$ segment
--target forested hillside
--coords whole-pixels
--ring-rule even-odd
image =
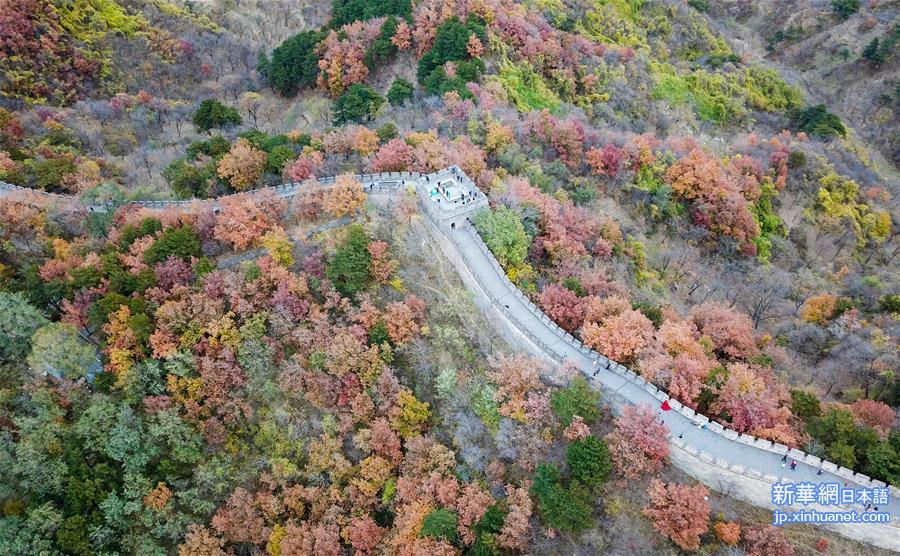
[[[709,12],[715,23],[732,34],[736,49],[744,55],[773,61],[786,73],[787,79],[801,83],[820,102],[824,102],[850,120],[857,135],[872,143],[889,164],[896,166],[899,159],[897,106],[899,101],[900,66],[896,54],[896,44],[900,37],[897,6],[890,2],[860,2],[856,0],[831,2],[707,2]]]
[[[789,445],[900,487],[900,296],[897,149],[897,9],[889,3],[630,0],[336,0],[331,1],[5,0],[0,4],[0,181],[72,197],[0,196],[0,554],[669,554],[875,554],[879,551],[811,526],[770,528],[771,516],[704,487],[669,464],[668,430],[654,408],[639,406],[617,416],[571,365],[552,366],[517,352],[482,312],[430,236],[413,194],[388,203],[367,195],[354,174],[405,171],[429,173],[457,164],[490,200],[471,221],[512,282],[560,326],[594,349],[628,366],[680,402],[738,432]],[[315,178],[337,176],[335,187],[285,201],[269,193],[230,197],[215,207],[205,200],[288,182],[319,191]],[[130,200],[195,199],[182,210],[141,208]],[[109,201],[110,212],[85,212],[84,205]]]

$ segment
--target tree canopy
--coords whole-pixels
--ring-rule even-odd
[[[64,376],[70,379],[75,380],[86,376],[91,369],[99,370],[99,363],[95,349],[80,336],[77,329],[74,325],[65,323],[51,323],[37,330],[34,334],[31,341],[31,353],[27,356],[27,361],[33,372],[39,375]]]
[[[195,129],[199,132],[209,132],[213,129],[218,128],[230,128],[241,124],[243,120],[237,110],[223,104],[217,100],[213,99],[206,99],[201,102],[192,119]]]
[[[368,249],[369,239],[364,229],[358,225],[353,225],[348,228],[344,239],[331,258],[326,268],[326,274],[338,290],[346,295],[351,295],[362,290],[367,286],[370,279],[370,270],[371,256]]]
[[[0,291],[0,362],[11,362],[22,359],[28,352],[30,339],[35,332],[47,323],[47,319],[31,304],[23,294]]]
[[[820,104],[800,109],[795,109],[789,112],[789,116],[794,127],[799,130],[807,133],[825,138],[838,135],[842,136],[846,135],[846,128],[838,116],[830,112],[825,105]]]
[[[359,123],[373,119],[384,103],[384,99],[371,86],[357,83],[350,86],[346,92],[335,100],[333,111],[335,124],[341,124],[349,122]]]
[[[266,79],[269,86],[283,96],[292,96],[301,88],[314,86],[319,72],[317,48],[317,44],[325,38],[325,32],[317,30],[310,30],[301,32],[287,39],[272,51],[271,59],[267,58],[265,54],[261,55],[258,67]]]
[[[397,78],[392,84],[387,93],[387,99],[392,106],[399,106],[413,97],[414,87],[411,83],[401,78]]]
[[[374,2],[370,0],[333,0],[331,26],[336,28],[355,21],[367,20],[381,16],[391,16],[406,17],[410,15],[412,6],[411,0],[385,0]]]
[[[518,267],[524,264],[530,242],[520,218],[513,210],[501,205],[493,211],[485,209],[475,214],[473,218],[473,224],[493,254],[504,267]]]
[[[566,461],[572,478],[589,487],[594,487],[606,481],[612,468],[611,458],[606,444],[600,439],[593,436],[587,436],[586,438],[569,443],[566,453]]]

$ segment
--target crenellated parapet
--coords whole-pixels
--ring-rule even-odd
[[[390,172],[353,175],[368,195],[389,196],[407,195],[410,191],[415,194],[424,213],[436,223],[452,228],[461,223],[469,213],[487,205],[487,198],[470,178],[456,165],[428,174],[413,172]],[[221,204],[233,200],[251,200],[260,194],[271,195],[285,199],[324,194],[336,185],[336,177],[324,177],[311,181],[286,183],[209,199],[167,200],[135,200],[124,202],[84,203],[78,197],[47,192],[18,186],[0,181],[0,197],[19,194],[37,202],[64,202],[80,204],[89,212],[105,213],[124,205],[136,205],[151,209],[192,211],[200,204],[219,209]]]

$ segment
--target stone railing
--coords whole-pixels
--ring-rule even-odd
[[[579,340],[556,324],[510,281],[505,272],[473,227],[473,234],[477,247],[488,259],[511,295],[516,296],[533,315],[554,331],[567,350],[556,347],[560,342],[548,344],[545,338],[538,338],[518,323],[510,310],[498,299],[491,295],[482,277],[472,272],[473,277],[494,305],[503,313],[542,351],[556,361],[561,362],[576,352],[597,363],[592,373],[585,369],[581,370],[593,380],[602,369],[611,372],[643,390],[659,401],[668,400],[672,410],[682,415],[696,425],[706,425],[706,430],[731,442],[737,442],[761,450],[782,456],[786,454],[790,458],[818,468],[864,487],[889,487],[892,498],[900,500],[900,489],[815,456],[782,444],[737,432],[680,403],[630,369],[590,349]],[[765,475],[761,472],[738,465],[732,465],[729,470],[752,477],[776,480],[775,475]],[[681,445],[687,452],[697,454],[705,461],[713,461],[712,456],[704,453],[691,446]],[[471,256],[460,250],[467,267],[473,267]],[[894,527],[900,527],[897,523],[890,523]],[[631,400],[621,398],[625,403]]]
[[[105,209],[125,205],[137,205],[149,208],[188,208],[197,203],[216,203],[233,199],[251,198],[264,193],[272,193],[279,197],[289,197],[315,194],[326,190],[335,184],[334,176],[315,180],[320,187],[311,186],[308,182],[294,182],[265,187],[208,199],[109,201],[97,204],[85,204],[86,208]],[[367,193],[382,194],[396,193],[401,190],[404,181],[414,180],[418,182],[424,175],[413,172],[386,172],[386,173],[353,175],[364,187]],[[78,199],[72,196],[46,192],[14,185],[0,181],[0,192],[20,193],[40,196],[50,200],[63,200],[70,201]]]
[[[412,182],[417,194],[419,205],[428,216],[438,223],[456,220],[478,208],[487,205],[487,198],[458,166],[452,166],[431,174],[424,174],[416,172],[390,172],[353,175],[368,195],[393,195],[405,192],[407,184]],[[291,182],[208,199],[108,201],[95,204],[81,203],[88,212],[108,212],[125,205],[136,205],[152,209],[168,209],[191,210],[198,204],[204,204],[217,210],[224,201],[250,199],[262,194],[271,194],[280,198],[311,196],[327,192],[336,182],[335,176],[315,179],[316,185],[305,182]],[[476,198],[464,201],[454,208],[440,208],[428,199],[432,184],[451,178],[464,188],[478,193]],[[77,197],[46,192],[18,186],[0,181],[0,193],[19,193],[32,197],[36,196],[47,201],[81,202]]]

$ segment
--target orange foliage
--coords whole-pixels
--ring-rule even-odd
[[[627,310],[631,309],[631,303],[626,299],[617,295],[613,295],[604,298],[592,297],[588,300],[585,312],[585,323],[600,323],[605,317],[618,315]]]
[[[102,180],[100,167],[94,160],[88,159],[81,159],[77,164],[75,172],[64,175],[61,183],[68,193],[76,194],[80,193],[99,184]],[[2,169],[0,169],[0,175],[2,175]],[[1,165],[3,160],[0,160]]]
[[[13,160],[7,151],[0,151],[0,178],[4,178],[8,174],[16,171],[18,167],[17,163]]]
[[[733,546],[737,544],[740,538],[741,527],[739,523],[735,522],[720,522],[715,524],[714,529],[717,538],[724,544],[728,546]]]
[[[352,149],[361,156],[368,156],[377,150],[379,141],[378,136],[375,132],[368,128],[363,126],[353,126]]]
[[[498,386],[494,398],[499,404],[499,411],[501,415],[522,421],[526,420],[527,398],[529,393],[540,389],[541,385],[540,378],[542,367],[539,363],[524,355],[503,356],[491,361],[491,368],[488,372],[488,378]]]
[[[633,359],[639,351],[649,344],[653,337],[654,330],[652,322],[640,312],[628,308],[620,314],[604,318],[600,325],[590,323],[584,327],[582,336],[585,343],[611,359],[618,361],[628,361]]]
[[[699,334],[694,324],[689,321],[679,321],[667,320],[659,327],[658,337],[665,349],[672,357],[676,357],[682,354],[692,358],[701,359],[705,359],[706,355],[702,345],[697,341]]]
[[[570,441],[574,441],[581,440],[591,435],[590,430],[580,415],[574,415],[571,424],[563,431],[563,437]]]
[[[824,326],[834,317],[837,299],[835,295],[826,293],[822,293],[810,297],[805,302],[801,313],[801,317],[804,321],[818,324]]]
[[[319,63],[320,73],[317,80],[317,85],[334,97],[339,96],[351,84],[364,82],[370,73],[364,62],[365,53],[379,35],[381,26],[385,18],[381,17],[364,22],[358,21],[344,25],[339,30],[331,30],[329,34],[318,46],[320,57]]]
[[[144,505],[155,510],[160,510],[164,508],[173,494],[166,484],[160,481],[155,488],[150,491],[143,499]]]
[[[224,198],[221,202],[221,210],[215,219],[215,226],[213,232],[216,239],[230,245],[238,250],[243,250],[254,244],[261,236],[275,227],[282,215],[285,207],[285,201],[277,198],[273,195],[264,193],[248,197],[236,197]]]
[[[212,527],[221,534],[228,542],[243,543],[251,543],[255,544],[264,542],[268,537],[269,529],[255,506],[254,498],[251,493],[238,486],[234,491],[224,507],[219,508],[211,521]]]
[[[472,34],[469,38],[466,46],[468,54],[473,57],[480,57],[484,49],[483,45],[476,35]]]
[[[225,556],[225,551],[223,550],[224,540],[216,536],[207,528],[201,525],[190,524],[184,541],[179,547],[178,552],[179,556]]]
[[[724,235],[733,237],[748,254],[755,254],[755,247],[751,241],[760,234],[759,227],[750,212],[747,201],[756,199],[759,193],[758,187],[752,188],[750,183],[745,180],[737,181],[726,173],[720,161],[700,149],[693,149],[688,155],[671,166],[666,173],[666,180],[670,185],[674,194],[683,199],[695,201],[694,222]],[[742,185],[749,189],[742,190]]]
[[[392,44],[402,51],[410,48],[412,43],[412,36],[409,24],[404,20],[400,20],[398,24],[394,35],[391,39]]]
[[[366,199],[366,196],[359,181],[353,175],[341,175],[336,178],[334,187],[329,190],[324,196],[322,203],[322,208],[335,217],[342,217],[352,213],[363,207]]]
[[[370,274],[375,281],[382,284],[388,283],[400,263],[390,258],[388,250],[388,244],[383,241],[373,241],[368,244],[367,249],[371,257],[369,269]]]
[[[266,164],[267,157],[265,152],[255,148],[247,139],[239,139],[232,147],[219,161],[217,167],[217,172],[220,177],[228,180],[232,187],[237,191],[245,191],[258,183]]]
[[[394,343],[399,344],[407,342],[419,332],[425,316],[425,305],[423,301],[411,293],[401,302],[392,302],[387,305],[384,317],[389,336]]]

